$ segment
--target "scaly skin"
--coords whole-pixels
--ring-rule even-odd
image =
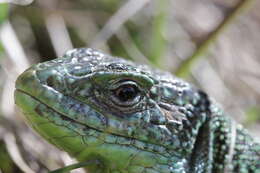
[[[69,51],[61,58],[35,65],[27,70],[16,80],[15,103],[21,108],[29,124],[48,141],[81,161],[98,160],[100,164],[94,164],[85,168],[92,173],[183,173],[226,172],[243,173],[260,172],[260,145],[255,142],[248,132],[228,118],[205,93],[168,73],[153,69],[143,65],[138,65],[122,59],[112,57],[91,49],[82,48]]]

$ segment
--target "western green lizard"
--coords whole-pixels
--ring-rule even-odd
[[[86,168],[89,172],[126,173],[178,173],[231,172],[252,173],[260,172],[260,145],[250,136],[246,130],[232,121],[206,94],[190,84],[167,73],[128,61],[110,56],[91,49],[80,48],[69,51],[63,57],[50,61],[38,64],[33,66],[20,75],[16,82],[15,100],[17,105],[21,108],[29,124],[44,138],[80,161],[89,161],[98,160],[100,164],[92,164]]]

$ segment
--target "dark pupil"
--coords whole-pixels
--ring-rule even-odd
[[[132,100],[137,96],[138,92],[138,90],[136,86],[130,85],[125,85],[127,86],[122,86],[115,91],[116,96],[117,96],[120,101],[125,102],[131,100]]]

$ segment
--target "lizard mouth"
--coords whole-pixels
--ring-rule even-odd
[[[154,144],[149,143],[133,138],[104,131],[94,128],[82,123],[75,120],[57,111],[40,100],[34,96],[33,96],[25,91],[20,89],[16,89],[15,92],[16,104],[23,108],[26,104],[30,106],[30,110],[26,109],[23,110],[26,117],[28,121],[32,121],[35,117],[31,117],[32,115],[41,117],[47,121],[43,122],[31,122],[31,124],[37,126],[41,124],[46,124],[46,122],[51,123],[55,125],[59,128],[65,128],[66,130],[70,130],[77,134],[82,138],[83,142],[87,145],[94,145],[98,146],[102,143],[117,145],[130,146],[135,148],[138,150],[161,154],[163,157],[167,152],[165,147]],[[57,133],[56,136],[48,136],[47,139],[53,141],[56,139],[62,138],[64,135],[59,137]],[[93,138],[96,141],[101,141],[94,144],[89,144],[93,142]],[[77,155],[81,152],[79,150],[72,155]],[[41,133],[39,130],[40,126],[38,127],[32,126]],[[65,135],[69,136],[68,134]]]
[[[38,104],[35,108],[34,106],[34,110],[39,116],[44,117],[45,117],[51,121],[57,117],[54,116],[58,115],[59,116],[61,120],[66,121],[72,123],[76,123],[86,127],[86,128],[101,132],[102,132],[101,130],[93,128],[85,124],[78,122],[75,120],[57,111],[40,100],[28,93],[20,89],[16,89],[15,92],[16,98],[18,94],[19,95],[23,95],[32,102],[37,102]],[[49,116],[48,118],[46,115],[48,113],[52,113],[52,117]],[[24,104],[22,103],[17,103],[20,104]],[[55,123],[55,121],[52,122]]]
[[[47,118],[47,119],[55,124],[57,124],[55,121],[56,118],[59,117],[61,121],[65,121],[65,122],[77,124],[85,127],[85,129],[91,129],[96,131],[100,133],[105,133],[105,131],[89,126],[86,124],[78,121],[74,119],[69,117],[49,106],[45,103],[39,99],[29,93],[25,91],[20,89],[16,89],[15,92],[15,97],[17,98],[22,95],[30,102],[34,102],[38,104],[34,108],[34,110],[39,116]],[[112,133],[108,133],[116,136],[124,137],[126,138],[133,139],[135,138],[127,137],[125,136]],[[24,104],[23,102],[18,99],[16,99],[16,103],[19,105]],[[25,106],[20,106],[23,107]],[[51,115],[46,115],[49,114]]]

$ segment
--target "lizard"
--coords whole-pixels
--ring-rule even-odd
[[[223,173],[231,172],[238,173],[255,173],[260,172],[260,144],[240,125],[234,122],[213,99],[204,92],[191,84],[166,72],[145,65],[139,64],[117,57],[111,56],[90,48],[78,48],[66,52],[63,56],[53,60],[34,65],[21,74],[16,81],[15,102],[22,111],[28,124],[49,142],[68,153],[79,161],[90,161],[97,160],[99,164],[90,164],[85,169],[91,173]]]

